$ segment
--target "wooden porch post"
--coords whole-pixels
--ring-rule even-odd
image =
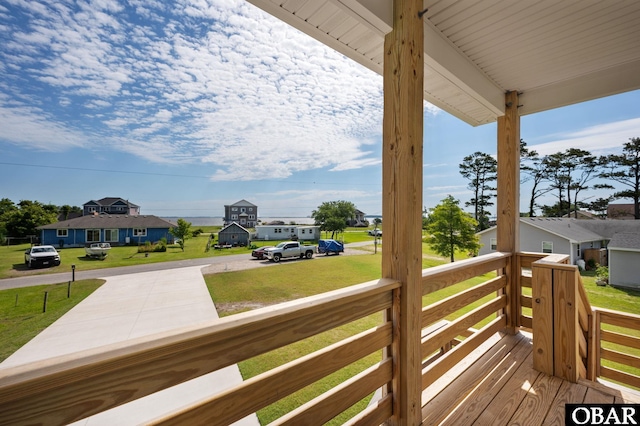
[[[424,36],[423,23],[419,13],[423,5],[423,0],[394,0],[393,5],[393,30],[385,38],[385,54],[383,80],[384,88],[382,209],[384,225],[384,236],[382,264],[382,276],[399,280],[402,284],[396,295],[392,314],[395,334],[391,351],[394,365],[393,392],[393,423],[401,425],[417,425],[421,423],[421,362],[420,335],[422,246],[421,242],[423,158],[423,124]]]
[[[497,136],[497,159],[498,163],[497,176],[497,251],[513,254],[505,269],[508,282],[507,289],[508,305],[506,309],[507,319],[507,332],[514,333],[518,323],[519,308],[518,282],[517,277],[519,273],[516,254],[519,250],[519,202],[520,172],[520,118],[518,112],[518,92],[512,91],[505,94],[505,116],[498,117]]]

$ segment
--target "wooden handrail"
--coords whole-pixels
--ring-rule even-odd
[[[255,356],[389,308],[392,304],[392,290],[400,286],[395,280],[383,279],[224,318],[196,327],[186,328],[33,363],[0,371],[0,424],[22,424],[26,423],[63,424],[75,421]]]

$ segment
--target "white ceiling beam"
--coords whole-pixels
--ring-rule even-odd
[[[611,68],[588,74],[569,80],[564,80],[547,86],[523,91],[520,100],[520,115],[531,114],[590,100],[640,89],[640,60],[636,60]]]
[[[505,91],[497,86],[434,28],[425,18],[425,65],[441,75],[463,92],[475,100],[484,107],[495,117],[503,115],[505,110],[504,99]],[[392,23],[392,2],[383,0],[335,0],[350,10],[383,34],[390,32]],[[453,114],[473,125],[479,124],[458,114]],[[438,102],[443,109],[448,110],[448,106]],[[425,98],[433,103],[434,99]]]

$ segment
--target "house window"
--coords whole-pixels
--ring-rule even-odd
[[[96,242],[100,242],[100,230],[98,229],[87,229],[86,232],[86,242],[89,243]]]
[[[490,248],[492,251],[496,251],[497,249],[497,239],[495,238],[491,238],[490,241]]]
[[[67,237],[68,235],[68,229],[57,229],[57,237]]]
[[[237,211],[238,210],[237,207],[232,207],[231,211]]]
[[[542,244],[542,252],[545,253],[553,253],[553,242],[545,241],[543,241]]]
[[[88,207],[87,211],[91,213],[96,211],[96,207]]]
[[[232,214],[231,216],[231,220],[236,220],[238,219],[238,215],[236,214]]]
[[[248,210],[249,212],[253,212],[253,208],[251,206]]]
[[[247,210],[244,208],[245,207],[241,208],[241,212],[243,213]]]
[[[255,216],[253,215],[249,215],[249,219],[252,220],[256,219],[255,218]]]
[[[577,247],[577,258],[580,258],[581,256],[581,248],[579,244]]]
[[[118,240],[118,229],[105,229],[104,232],[104,240],[107,242],[117,242]]]
[[[138,237],[147,236],[147,232],[146,228],[134,228],[133,231],[133,235]]]
[[[301,234],[305,234],[305,229],[301,229]]]

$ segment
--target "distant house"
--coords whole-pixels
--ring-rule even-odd
[[[365,218],[365,213],[357,209],[356,208],[355,216],[351,219],[347,221],[347,225],[351,227],[367,227],[369,226],[369,222]]]
[[[637,271],[640,264],[640,221],[620,220],[587,220],[560,218],[520,218],[520,251],[527,252],[557,253],[569,255],[571,264],[576,264],[579,259],[587,261],[592,257],[598,265],[609,266],[610,284],[629,287],[634,285],[640,287],[640,275]],[[482,245],[479,254],[487,254],[496,251],[496,227],[478,233]],[[630,270],[634,270],[635,274],[629,274]]]
[[[320,227],[313,225],[288,225],[258,225],[255,227],[256,231],[253,238],[257,240],[285,240],[294,239],[304,241],[316,240],[320,239]]]
[[[140,208],[139,206],[121,198],[113,197],[108,197],[98,200],[91,200],[83,205],[83,216],[99,214],[124,215],[135,216],[140,215]]]
[[[628,204],[609,204],[607,208],[607,216],[609,219],[628,220],[635,220],[634,211],[634,203]]]
[[[173,237],[168,231],[176,225],[161,218],[150,215],[97,215],[80,216],[79,217],[38,227],[41,234],[41,244],[70,247],[81,247],[96,242],[108,242],[112,245],[143,244],[147,242],[156,242],[165,237],[169,243],[173,243]]]
[[[244,227],[248,227],[252,228],[256,226],[258,214],[258,207],[255,205],[243,199],[233,204],[224,206],[224,224],[228,225],[235,222]]]
[[[246,229],[234,221],[233,223],[229,224],[220,230],[218,234],[218,244],[229,244],[234,246],[241,245],[248,245],[250,238],[250,232]]]

